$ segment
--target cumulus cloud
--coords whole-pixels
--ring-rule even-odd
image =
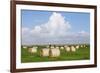
[[[57,44],[66,43],[64,44],[71,43],[76,43],[80,41],[82,42],[86,42],[90,40],[88,38],[84,38],[89,35],[88,33],[83,30],[79,32],[75,33],[69,32],[69,31],[71,28],[71,24],[67,21],[65,20],[64,15],[63,17],[60,13],[54,12],[53,12],[51,16],[49,18],[48,22],[47,22],[43,24],[37,25],[35,26],[31,29],[27,27],[22,27],[22,44],[33,44],[48,43],[59,43]],[[86,40],[86,41],[83,40],[87,39]]]
[[[43,37],[41,36],[46,37],[44,36],[49,37],[62,36],[66,35],[66,32],[69,31],[67,30],[71,28],[71,27],[68,21],[65,21],[64,17],[59,13],[54,12],[54,14],[53,12],[49,19],[47,23],[35,26],[31,31],[32,34],[36,36],[37,34],[37,38],[39,36]],[[56,34],[56,35],[55,36],[55,34]]]

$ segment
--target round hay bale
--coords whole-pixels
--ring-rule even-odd
[[[45,57],[49,56],[49,53],[50,49],[48,48],[43,48],[42,50],[41,48],[40,55],[41,56]]]
[[[37,47],[32,47],[34,48],[30,48],[27,50],[31,53],[37,53]]]
[[[66,45],[63,47],[67,48],[69,46]]]
[[[45,46],[48,48],[49,48],[49,45]]]
[[[58,45],[56,48],[57,49],[59,49]]]
[[[60,50],[56,48],[52,49],[50,49],[50,53],[49,51],[50,54],[50,57],[59,57],[60,55]]]
[[[65,50],[68,52],[71,50],[70,47],[66,47]]]
[[[80,46],[83,47],[83,45]]]
[[[85,44],[84,47],[86,47]]]
[[[27,49],[27,47],[25,46],[22,47],[25,49]]]
[[[65,48],[61,46],[60,49],[63,50]]]
[[[78,46],[77,44],[76,49],[79,49],[79,45]]]
[[[50,48],[52,49],[56,47],[52,46]]]
[[[76,48],[73,46],[71,46],[71,51],[74,52],[76,51]]]

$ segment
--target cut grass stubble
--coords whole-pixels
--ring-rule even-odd
[[[86,60],[90,59],[90,47],[88,46],[89,47],[85,48],[80,47],[79,50],[78,48],[76,52],[66,52],[64,48],[64,50],[60,50],[61,53],[59,57],[53,57],[55,58],[50,57],[46,57],[40,56],[40,50],[42,49],[39,45],[38,52],[33,54],[28,52],[28,50],[23,48],[21,48],[21,61],[22,63],[35,62],[42,62],[55,61],[64,61],[77,60]]]

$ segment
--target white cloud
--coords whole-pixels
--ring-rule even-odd
[[[66,35],[66,34],[69,28],[70,30],[71,27],[68,21],[65,21],[64,17],[59,13],[54,12],[50,17],[47,23],[35,26],[31,31],[32,34],[36,36],[36,34],[38,38],[38,36],[41,37],[39,36],[43,37],[41,36],[45,37],[49,37],[62,36]],[[55,34],[56,34],[56,35],[55,36]]]
[[[28,32],[29,30],[30,29],[26,27],[22,27],[22,33]]]
[[[79,32],[78,31],[79,36],[88,37],[89,35],[89,33],[83,30]]]
[[[69,30],[71,27],[71,26],[68,21],[67,22],[64,18],[64,16],[63,16],[59,13],[53,12],[51,16],[49,18],[48,22],[46,22],[46,23],[34,26],[34,27],[35,28],[31,29],[27,27],[22,27],[22,44],[36,44],[40,43],[38,44],[43,43],[59,43],[57,44],[66,43],[76,43],[80,41],[81,42],[88,42],[89,40],[89,38],[86,38],[89,34],[83,30],[79,32],[75,33],[71,32],[69,32]],[[85,40],[87,41],[84,41]]]

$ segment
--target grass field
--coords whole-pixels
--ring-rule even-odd
[[[64,50],[60,50],[61,54],[60,56],[55,58],[47,57],[41,57],[39,53],[40,49],[44,47],[45,46],[38,46],[38,52],[34,54],[29,53],[28,50],[28,49],[21,48],[21,61],[22,63],[33,62],[42,62],[55,61],[63,61],[67,60],[65,61],[74,60],[86,60],[90,59],[90,48],[88,44],[86,49],[85,47],[80,47],[80,48],[75,51],[77,52],[66,52],[64,48]]]

